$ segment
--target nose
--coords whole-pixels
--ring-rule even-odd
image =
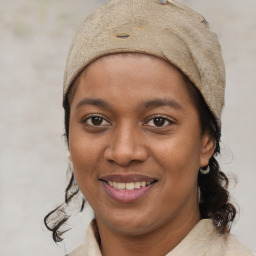
[[[147,148],[139,131],[136,130],[136,128],[129,127],[121,127],[113,131],[109,145],[104,152],[104,156],[107,161],[116,163],[121,166],[126,166],[133,162],[142,162],[146,160],[148,156],[148,152]]]

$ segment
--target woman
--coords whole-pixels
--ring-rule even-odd
[[[64,79],[64,101],[66,137],[70,153],[71,171],[71,179],[66,191],[65,203],[47,215],[45,219],[46,226],[52,231],[54,240],[59,242],[64,231],[61,226],[69,219],[65,211],[80,190],[84,197],[81,203],[82,210],[86,199],[95,213],[95,218],[87,230],[86,242],[69,255],[75,256],[90,255],[158,255],[253,255],[228,232],[236,214],[236,210],[229,200],[227,176],[221,172],[215,157],[219,152],[219,146],[221,126],[221,113],[224,102],[225,71],[220,48],[216,35],[210,31],[204,18],[179,2],[159,0],[112,0],[86,19],[73,40],[68,56]]]

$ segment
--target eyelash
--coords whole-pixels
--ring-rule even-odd
[[[95,115],[87,117],[82,122],[91,127],[104,127],[109,126],[112,124],[103,117],[99,115]],[[153,127],[162,128],[170,125],[174,123],[174,122],[167,118],[163,116],[159,115],[160,116],[154,116],[149,119],[148,120],[144,125],[146,126]],[[163,124],[164,125],[157,126],[154,122],[154,125],[149,125],[150,122],[153,122],[157,120],[157,119],[161,119],[159,121],[161,122],[162,120]],[[97,119],[97,118],[101,120],[98,120],[100,123],[101,124],[93,124],[92,118],[93,119],[93,118]],[[95,121],[97,121],[97,120],[93,120]],[[104,124],[102,124],[103,121]]]
[[[87,125],[93,127],[101,127],[110,126],[111,124],[110,122],[106,120],[107,119],[99,115],[94,115],[92,116],[86,117],[82,122]],[[97,118],[101,120],[103,120],[101,121],[107,123],[102,125],[102,124],[97,125],[92,123],[92,119],[95,118],[95,119]],[[90,124],[89,122],[90,120]]]
[[[154,116],[149,119],[146,123],[146,125],[151,127],[162,128],[170,125],[174,123],[174,122],[170,120],[171,119],[165,117],[161,115],[157,115],[159,116]],[[160,126],[155,125],[157,124],[153,125],[147,125],[151,122],[157,121],[155,120],[157,119],[161,119],[164,123],[164,125]]]

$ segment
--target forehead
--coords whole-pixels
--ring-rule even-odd
[[[100,79],[107,75],[109,80],[121,80],[120,77],[123,77],[131,83],[138,83],[143,82],[150,84],[154,82],[155,92],[159,91],[164,87],[158,85],[164,80],[169,80],[170,83],[179,83],[183,87],[187,89],[189,94],[191,89],[187,88],[193,86],[181,71],[168,62],[160,58],[145,54],[137,53],[120,53],[118,54],[106,55],[94,61],[85,68],[78,76],[73,83],[69,91],[68,95],[69,103],[71,103],[78,85],[80,86],[88,87],[88,82],[91,78],[99,80],[107,87],[111,87],[111,81],[107,85]],[[96,83],[92,89],[97,89]],[[150,89],[146,87],[147,91]],[[139,93],[139,88],[137,88]]]
[[[172,92],[172,97],[177,98],[183,105],[185,101],[194,103],[193,94],[194,87],[185,76],[182,72],[168,62],[160,58],[144,54],[136,53],[124,53],[120,54],[107,55],[96,60],[85,68],[79,75],[73,84],[68,95],[70,104],[72,103],[75,94],[78,99],[86,96],[99,97],[106,97],[111,96],[111,91],[118,93],[120,97],[131,96],[138,100],[150,100],[153,98],[164,98],[168,93]]]

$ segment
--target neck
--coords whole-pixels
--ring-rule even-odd
[[[177,246],[185,237],[198,222],[200,219],[200,215],[199,213],[187,220],[181,224],[166,225],[160,229],[152,231],[149,233],[141,235],[129,235],[121,234],[115,231],[108,228],[102,223],[97,220],[101,239],[101,251],[103,256],[115,256],[119,255],[126,256],[135,256],[139,255],[156,256],[163,256],[167,254]]]

